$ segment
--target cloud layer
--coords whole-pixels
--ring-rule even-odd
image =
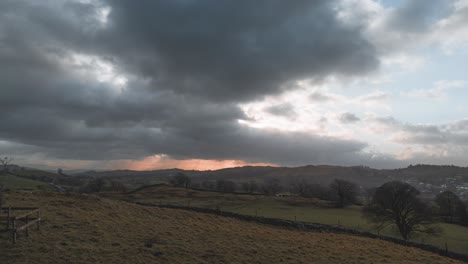
[[[465,46],[466,1],[442,1],[429,5],[423,1],[403,1],[400,6],[390,8],[371,0],[301,0],[289,2],[279,0],[241,1],[151,1],[71,0],[57,1],[8,0],[0,2],[0,115],[0,154],[18,156],[17,161],[31,164],[52,163],[100,166],[123,160],[146,160],[150,157],[164,157],[165,164],[180,164],[169,160],[229,160],[237,164],[268,163],[283,165],[323,164],[395,166],[422,153],[434,153],[434,145],[467,145],[461,121],[438,125],[416,125],[383,116],[392,111],[389,101],[394,100],[392,92],[375,86],[378,81],[364,81],[379,75],[381,68],[396,65],[403,69],[422,64],[409,51],[423,45],[437,45],[450,50]],[[370,142],[377,127],[383,128],[393,142],[406,148],[418,145],[417,149],[400,154],[373,150],[374,142]],[[406,95],[411,96],[447,94],[453,87],[464,88],[465,80],[439,82],[431,89],[413,89]],[[445,154],[432,155],[431,161],[465,152],[449,148]],[[339,80],[343,89],[333,91],[331,80]],[[364,83],[369,87],[357,93],[356,87]],[[252,113],[244,105],[251,105]]]
[[[37,155],[54,159],[91,160],[142,159],[152,155],[167,155],[174,158],[227,159],[294,165],[318,162],[328,163],[345,161],[360,151],[366,144],[359,141],[320,136],[304,133],[285,133],[274,131],[264,131],[243,126],[237,121],[248,119],[238,105],[287,90],[295,82],[302,79],[322,79],[329,75],[353,76],[372,71],[378,64],[374,47],[361,35],[360,28],[345,25],[338,20],[331,1],[296,1],[292,3],[281,1],[137,1],[61,1],[3,1],[0,5],[0,87],[2,95],[0,99],[1,122],[0,139],[12,146],[18,144],[26,146]],[[287,105],[269,109],[274,114],[289,114]],[[19,148],[3,150],[21,156]]]

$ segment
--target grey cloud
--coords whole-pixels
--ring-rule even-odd
[[[359,117],[352,113],[346,112],[348,113],[344,113],[339,116],[339,120],[343,123],[346,124],[350,124],[358,122],[361,120]]]
[[[422,33],[428,31],[435,22],[442,17],[446,16],[449,12],[451,1],[443,0],[437,0],[433,1],[429,4],[424,0],[405,0],[399,7],[393,11],[387,21],[388,26],[401,32],[418,33]]]
[[[292,2],[276,1],[203,1],[140,1],[136,4],[130,1],[109,1],[112,11],[109,17],[112,27],[105,32],[108,50],[113,51],[125,65],[127,69],[152,80],[158,89],[169,89],[188,94],[199,95],[217,100],[236,100],[248,101],[261,96],[282,91],[288,82],[303,78],[313,78],[320,79],[329,74],[353,75],[372,71],[378,65],[374,49],[356,28],[347,27],[337,20],[332,1],[296,1]]]
[[[324,102],[333,101],[334,99],[334,98],[328,95],[318,92],[313,92],[309,97],[310,100],[316,102]]]
[[[450,123],[439,125],[411,124],[401,122],[391,117],[378,117],[373,119],[370,121],[387,127],[387,131],[397,133],[394,141],[403,144],[417,144],[429,146],[447,145],[460,146],[468,146],[468,131],[467,120],[461,120]]]
[[[366,102],[373,101],[382,101],[387,100],[391,97],[390,96],[388,93],[379,91],[377,91],[360,97],[357,99],[360,101]]]
[[[319,1],[211,1],[93,1],[87,3],[43,1],[0,1],[0,112],[0,140],[9,146],[8,151],[20,156],[28,152],[55,159],[97,160],[136,159],[155,154],[164,154],[179,158],[236,159],[294,165],[319,162],[348,164],[359,161],[361,150],[367,146],[363,142],[295,133],[276,133],[239,126],[238,120],[248,119],[237,104],[280,92],[288,87],[286,83],[302,78],[321,79],[330,74],[345,75],[364,74],[378,66],[373,46],[363,38],[359,28],[351,28],[339,23],[331,2]],[[125,89],[119,92],[110,84],[76,72],[93,71],[92,65],[69,65],[74,53],[95,56],[113,65],[115,71],[122,72],[128,79]],[[99,9],[108,5],[111,9],[106,26],[99,23]],[[277,114],[288,113],[288,106],[276,110]]]
[[[279,116],[292,117],[296,114],[295,110],[293,105],[289,103],[282,103],[284,104],[274,105],[266,108],[265,111],[271,114]]]

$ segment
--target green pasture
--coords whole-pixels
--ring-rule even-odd
[[[4,185],[5,189],[30,189],[34,190],[41,189],[50,189],[49,185],[47,183],[20,177],[8,174],[7,175],[3,174],[1,175],[0,176],[0,184]]]
[[[151,203],[198,207],[217,209],[248,215],[254,215],[266,217],[283,219],[343,226],[376,233],[378,232],[362,215],[360,206],[356,206],[340,209],[331,207],[329,203],[320,200],[295,197],[280,197],[260,195],[236,194],[228,194],[213,192],[208,192],[163,186],[137,192],[132,194],[116,195],[108,194],[108,197],[131,201],[149,202]],[[448,250],[468,254],[468,227],[443,223],[439,223],[444,232],[438,237],[424,236],[417,236],[413,238],[414,241],[431,244],[444,249],[447,243]],[[398,236],[396,232],[390,228],[381,231],[381,235],[394,236]]]

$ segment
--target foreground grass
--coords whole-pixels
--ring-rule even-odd
[[[232,219],[180,210],[152,208],[85,195],[69,195],[45,192],[7,192],[6,198],[13,206],[38,206],[44,209],[42,230],[31,230],[29,237],[20,237],[17,244],[13,245],[6,239],[0,239],[0,263],[234,263],[460,263],[460,262],[417,249],[398,245],[383,241],[342,234],[318,233],[280,228]]]
[[[134,202],[137,201],[166,204],[211,208],[217,208],[226,211],[249,215],[255,215],[267,217],[300,221],[344,226],[365,231],[376,232],[372,225],[368,223],[361,213],[361,207],[356,206],[342,209],[330,208],[330,204],[316,199],[308,199],[293,197],[278,197],[259,195],[237,194],[225,194],[221,193],[180,188],[162,185],[143,189],[134,193],[128,194],[103,194],[106,196]],[[468,228],[457,225],[442,223],[440,224],[444,231],[439,237],[425,236],[416,236],[413,241],[431,244],[441,248],[445,248],[445,242],[451,251],[468,254]],[[396,236],[395,232],[390,229],[386,229],[380,234],[391,236]]]

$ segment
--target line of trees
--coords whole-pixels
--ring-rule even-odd
[[[362,211],[365,218],[372,224],[378,232],[385,228],[392,227],[403,239],[407,240],[418,234],[437,235],[441,233],[441,228],[437,223],[441,220],[453,223],[468,224],[468,216],[466,205],[457,195],[450,191],[439,193],[433,202],[420,198],[420,192],[414,187],[407,183],[396,181],[386,183],[377,188],[362,190],[354,183],[341,179],[335,179],[327,186],[311,183],[304,179],[299,179],[292,182],[288,191],[292,194],[302,197],[333,201],[336,207],[341,208],[355,204],[365,204]],[[234,192],[239,188],[246,193],[262,193],[270,195],[275,195],[285,190],[278,179],[270,179],[260,184],[255,181],[244,182],[239,185],[231,181],[226,180],[206,181],[195,187],[223,192]],[[181,177],[180,175],[174,178],[188,178],[187,176]],[[179,187],[183,185],[180,179]]]
[[[127,191],[127,187],[121,182],[103,177],[99,177],[101,178],[97,178],[90,181],[79,189],[79,192],[90,193],[100,192],[107,191],[126,192]]]
[[[246,182],[238,183],[228,180],[221,179],[213,181],[193,182],[190,177],[182,173],[178,173],[169,179],[169,183],[175,186],[188,188],[189,187],[203,189],[229,193],[236,192],[240,191],[246,193],[261,193],[271,195],[276,195],[284,190],[280,180],[274,178],[268,179],[264,182],[260,184],[254,180]]]
[[[319,199],[333,201],[337,208],[342,208],[354,204],[358,202],[359,192],[359,187],[355,184],[349,181],[341,179],[334,179],[328,186],[324,186],[319,184],[314,183],[310,183],[304,179],[294,180],[290,187],[290,192],[298,196],[308,198],[317,198]]]

